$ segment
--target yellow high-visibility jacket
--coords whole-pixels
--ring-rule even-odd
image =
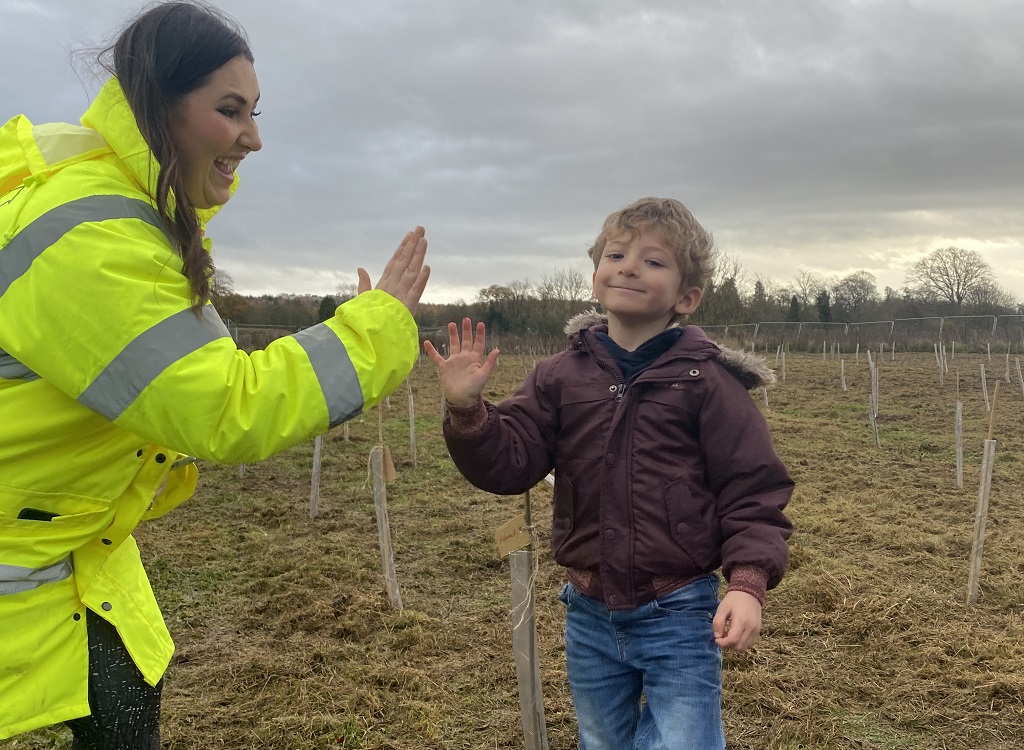
[[[159,516],[193,494],[197,476],[196,466],[180,461],[185,455],[223,462],[253,462],[312,437],[376,404],[401,384],[416,359],[418,340],[415,322],[403,304],[383,291],[369,291],[340,306],[332,319],[250,354],[239,351],[212,305],[193,315],[189,286],[155,209],[156,162],[144,141],[118,82],[111,78],[81,119],[82,125],[54,124],[35,126],[21,115],[0,128],[0,738],[88,714],[86,607],[113,623],[148,683],[158,683],[174,650],[130,532],[140,521]]]

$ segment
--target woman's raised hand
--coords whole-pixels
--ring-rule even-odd
[[[429,277],[430,269],[424,262],[427,246],[424,227],[418,227],[407,234],[385,267],[376,287],[372,287],[370,277],[364,268],[358,268],[358,293],[375,288],[386,292],[400,301],[414,314]]]
[[[471,320],[467,316],[462,323],[461,340],[458,325],[453,322],[448,324],[449,344],[450,355],[446,360],[429,341],[424,341],[424,349],[438,370],[446,400],[454,406],[472,406],[481,396],[484,386],[492,373],[498,359],[499,351],[495,348],[484,357],[485,341],[485,323],[479,322],[476,326],[475,337]]]

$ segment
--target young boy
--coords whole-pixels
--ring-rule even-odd
[[[713,269],[714,241],[684,206],[675,200],[645,198],[609,216],[589,253],[594,262],[593,291],[606,312],[606,321],[575,319],[568,328],[569,349],[539,363],[515,395],[495,406],[480,397],[497,359],[496,349],[484,357],[484,326],[464,319],[460,339],[457,324],[449,324],[451,355],[445,360],[428,342],[425,349],[439,370],[448,406],[445,437],[456,466],[476,487],[498,494],[520,494],[555,469],[551,550],[569,579],[560,596],[567,608],[565,658],[584,750],[711,750],[725,748],[721,711],[721,648],[744,650],[758,639],[765,591],[777,584],[785,571],[790,524],[782,512],[792,493],[793,482],[774,450],[767,426],[747,390],[771,382],[774,377],[760,358],[720,349],[697,327],[674,325],[697,308]],[[730,583],[719,604],[719,566]]]

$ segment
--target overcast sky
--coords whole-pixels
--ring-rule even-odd
[[[482,287],[526,279],[534,283],[562,268],[593,272],[585,253],[606,215],[644,194],[680,198],[749,274],[787,285],[802,270],[836,278],[865,269],[883,286],[902,287],[910,265],[935,249],[952,245],[977,250],[993,267],[1003,288],[1024,301],[1024,4],[1018,0],[764,0],[631,2],[611,0],[223,0],[216,4],[239,20],[250,36],[262,92],[260,126],[265,148],[244,161],[240,190],[210,225],[217,265],[231,274],[239,293],[332,293],[363,265],[376,276],[405,231],[419,223],[427,228],[432,275],[425,301],[471,300]],[[72,52],[105,42],[142,3],[122,0],[0,0],[0,122],[22,112],[35,122],[78,120],[100,83],[74,72]]]

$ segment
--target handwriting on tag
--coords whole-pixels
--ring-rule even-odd
[[[531,535],[526,526],[525,516],[521,514],[502,525],[495,531],[495,540],[499,551],[499,555],[503,557],[513,551],[527,547],[531,541]]]

